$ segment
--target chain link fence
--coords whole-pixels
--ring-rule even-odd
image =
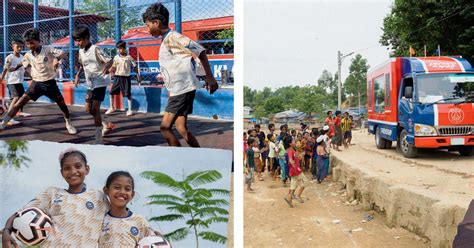
[[[91,32],[91,41],[102,48],[112,57],[116,54],[115,43],[119,40],[126,40],[129,54],[137,61],[143,85],[159,85],[163,83],[159,68],[159,54],[160,40],[151,36],[142,20],[142,13],[157,0],[10,0],[4,0],[1,9],[2,16],[0,30],[1,39],[0,60],[3,68],[5,57],[12,52],[11,43],[12,39],[22,39],[23,34],[27,29],[35,27],[41,31],[41,44],[48,45],[67,51],[68,56],[59,67],[57,77],[58,81],[71,81],[78,68],[78,48],[70,37],[71,32],[79,25],[87,25]],[[170,15],[170,27],[197,41],[205,47],[215,78],[222,84],[233,84],[233,0],[170,0],[161,2],[168,8]],[[196,69],[198,77],[204,81],[199,65]],[[132,80],[136,79],[136,73],[132,73]]]

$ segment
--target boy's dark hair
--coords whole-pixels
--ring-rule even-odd
[[[289,132],[293,135],[296,134],[296,130],[293,129]]]
[[[116,44],[116,48],[121,48],[126,49],[126,42],[122,40],[119,40]]]
[[[35,28],[31,28],[24,32],[23,37],[25,41],[32,40],[40,41],[40,32],[39,30]]]
[[[273,139],[273,135],[271,134],[267,134],[267,139],[271,141]]]
[[[251,131],[256,131],[253,129],[249,129],[247,132],[248,136],[249,135],[253,132]]]
[[[288,149],[291,145],[291,143],[293,139],[291,136],[285,136],[283,139],[283,144],[285,149]]]
[[[62,169],[64,161],[64,160],[69,157],[74,155],[81,159],[84,163],[86,166],[87,164],[87,160],[86,155],[82,152],[78,150],[74,149],[73,149],[66,151],[60,155],[60,166]]]
[[[248,137],[247,144],[248,146],[249,144],[249,146],[253,144],[255,141],[255,139],[251,137],[249,139]]]
[[[76,40],[82,39],[89,38],[91,37],[89,28],[88,27],[84,25],[79,25],[81,26],[76,27],[72,35],[73,39]]]
[[[112,173],[108,176],[105,187],[109,188],[113,181],[119,177],[122,176],[130,178],[132,183],[132,191],[134,191],[134,180],[130,173],[125,171],[116,171]]]
[[[318,136],[320,132],[319,132],[318,128],[312,128],[312,130],[311,131],[315,138],[316,137]]]
[[[11,43],[14,44],[20,45],[24,45],[24,44],[23,40],[16,38],[14,39],[13,39]]]
[[[145,12],[144,12],[142,16],[144,24],[147,21],[158,20],[164,25],[168,26],[169,22],[169,12],[168,10],[163,4],[159,3],[155,3],[147,8]]]
[[[276,126],[272,123],[271,122],[268,126],[268,129],[271,129],[272,128]]]
[[[286,125],[284,124],[280,126],[280,131],[285,128],[286,128]]]
[[[303,133],[303,137],[305,134],[308,134],[307,130],[306,132],[305,130]]]
[[[335,113],[336,116],[342,113],[340,112],[342,111],[337,110]]]
[[[255,130],[257,128],[261,128],[260,124],[255,124],[254,126]]]
[[[247,132],[243,132],[243,135],[247,135]]]

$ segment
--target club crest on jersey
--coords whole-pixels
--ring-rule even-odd
[[[134,226],[132,227],[131,227],[130,231],[133,236],[137,236],[139,232],[138,228]]]
[[[94,208],[94,204],[92,202],[88,201],[87,203],[86,201],[86,208],[90,210],[92,210]]]
[[[45,63],[48,62],[48,57],[45,57],[44,60]]]
[[[448,118],[450,122],[454,124],[458,124],[462,122],[464,119],[464,112],[462,109],[455,107],[450,109],[449,108],[448,114]]]
[[[61,198],[62,198],[62,195],[58,194],[55,194],[53,202],[55,204],[61,204],[63,202]]]

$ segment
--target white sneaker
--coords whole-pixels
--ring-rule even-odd
[[[127,116],[132,116],[133,114],[132,110],[130,109],[128,109],[128,111],[126,113]]]
[[[108,125],[103,125],[102,132],[102,136],[104,136],[111,132],[113,130],[114,126],[114,124],[110,122],[108,123],[106,124]]]
[[[73,125],[68,122],[66,122],[66,126],[67,130],[69,133],[70,134],[76,134],[77,132],[77,131]]]
[[[104,113],[107,115],[111,114],[111,113],[115,112],[115,109],[110,108]]]
[[[31,115],[31,114],[23,112],[20,112],[19,115],[21,117],[30,117]]]
[[[16,125],[20,124],[20,122],[15,120],[15,119],[12,118],[8,123],[8,125]]]

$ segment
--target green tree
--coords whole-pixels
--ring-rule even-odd
[[[234,26],[230,27],[232,28],[226,29],[225,29],[221,31],[217,34],[217,38],[219,39],[228,40],[224,42],[224,46],[233,46],[234,42],[233,43],[234,33]]]
[[[294,106],[297,110],[305,113],[309,115],[313,113],[319,113],[323,112],[323,111],[326,106],[325,102],[327,98],[327,94],[322,86],[308,85],[299,90],[297,99]]]
[[[150,221],[167,221],[186,220],[186,227],[177,229],[172,232],[165,234],[166,239],[177,241],[186,238],[191,231],[195,233],[196,247],[199,247],[199,238],[210,241],[225,244],[227,239],[226,237],[217,233],[209,231],[203,231],[203,229],[208,229],[212,223],[228,223],[228,213],[225,207],[229,205],[228,200],[216,198],[216,196],[229,196],[230,192],[224,189],[210,189],[201,187],[202,185],[215,182],[223,177],[217,170],[209,170],[205,171],[197,171],[187,176],[181,182],[161,172],[147,171],[140,173],[142,177],[152,180],[155,184],[169,188],[179,194],[179,196],[168,194],[159,194],[148,196],[150,200],[149,205],[163,205],[172,213],[151,218]]]
[[[3,150],[0,154],[0,166],[5,167],[12,167],[17,169],[21,168],[22,165],[27,166],[31,160],[24,154],[28,153],[28,141],[10,140],[12,141],[2,141],[1,146]]]
[[[346,93],[359,101],[359,95],[360,97],[360,102],[363,107],[366,101],[366,92],[365,94],[367,88],[366,77],[369,66],[366,59],[359,54],[358,54],[351,60],[351,64],[349,68],[349,75],[346,79],[344,83],[345,94]]]
[[[470,0],[440,1],[397,0],[394,3],[389,14],[384,18],[380,43],[385,46],[391,46],[392,50],[392,56],[409,56],[409,46],[412,46],[416,51],[416,55],[422,56],[425,44],[427,48],[428,55],[433,54],[439,44],[441,48],[442,55],[461,55],[469,60],[473,63],[474,47],[474,2]]]

